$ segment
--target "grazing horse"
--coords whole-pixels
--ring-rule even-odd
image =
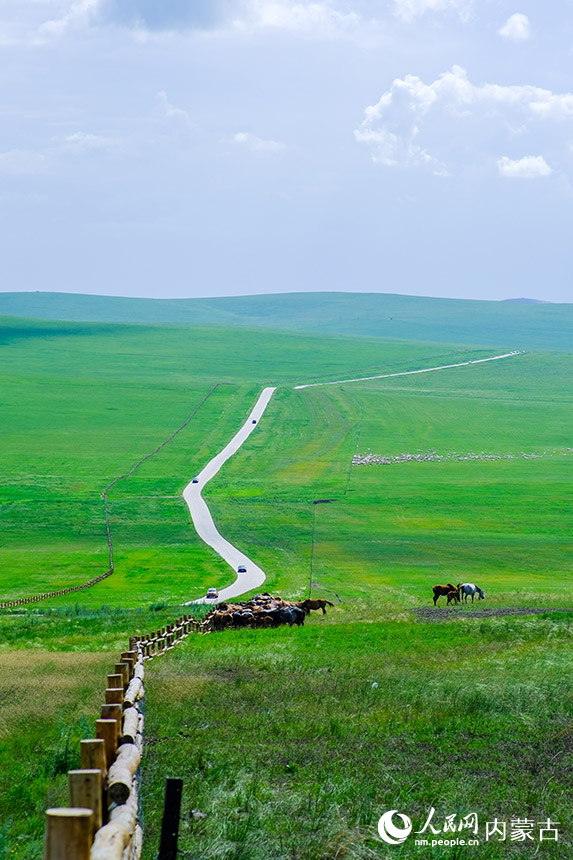
[[[323,599],[307,599],[296,604],[299,608],[303,610],[305,614],[309,614],[311,610],[317,610],[322,609],[322,613],[326,615],[326,606],[334,607],[333,603],[327,600]]]
[[[474,601],[474,596],[478,593],[478,599],[485,599],[485,596],[483,590],[473,583],[460,583],[457,587],[460,594],[461,599],[467,603],[468,596],[472,596],[472,604]]]
[[[458,590],[453,584],[449,583],[445,585],[437,585],[433,587],[433,592],[434,596],[433,598],[434,606],[436,606],[438,598],[441,596],[447,596],[447,605],[449,605],[451,601],[458,602],[460,601],[460,596]]]

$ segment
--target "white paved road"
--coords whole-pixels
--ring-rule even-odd
[[[266,579],[264,571],[243,553],[221,536],[216,527],[209,510],[202,496],[202,491],[206,484],[216,475],[223,465],[241,446],[256,428],[276,388],[265,388],[259,397],[256,404],[244,425],[222,451],[206,465],[193,481],[188,484],[182,494],[189,508],[194,525],[201,539],[215,550],[232,568],[237,578],[233,584],[219,592],[219,601],[238,596],[261,585]],[[238,573],[238,566],[246,567],[246,573]],[[189,601],[189,603],[204,602],[204,598],[199,601]]]
[[[509,353],[503,354],[488,358],[471,360],[459,363],[422,369],[358,378],[326,382],[320,382],[298,385],[294,389],[304,389],[309,387],[313,387],[329,385],[335,385],[363,381],[396,377],[401,376],[425,373],[476,364],[512,357],[521,353],[518,349]]]
[[[243,553],[221,536],[217,529],[207,506],[201,494],[204,487],[218,472],[223,465],[241,446],[256,428],[276,388],[269,387],[264,389],[251,413],[243,426],[223,450],[211,461],[203,469],[183,491],[183,496],[189,508],[193,522],[199,536],[221,556],[232,568],[236,575],[236,580],[232,585],[220,591],[218,601],[240,596],[251,589],[258,588],[265,580],[265,572]],[[430,372],[476,364],[517,356],[521,352],[517,350],[505,354],[448,365],[403,372],[329,382],[311,383],[294,386],[299,389],[324,385],[332,385]],[[204,597],[187,603],[209,602]],[[238,572],[238,566],[244,566],[247,570],[243,573]]]

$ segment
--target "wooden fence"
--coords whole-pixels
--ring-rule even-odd
[[[44,860],[140,860],[143,833],[138,822],[138,771],[143,751],[143,716],[141,707],[144,694],[144,662],[166,652],[191,633],[208,632],[208,626],[186,615],[171,624],[147,635],[130,637],[128,652],[123,652],[112,673],[107,676],[107,685],[99,719],[95,722],[95,737],[81,741],[81,769],[69,771],[69,808],[50,808],[46,812],[46,825],[44,845]]]
[[[30,597],[21,598],[9,601],[0,602],[0,608],[9,608],[37,602],[51,598],[68,594],[92,587],[101,581],[113,574],[113,567],[106,572],[86,583],[64,589],[41,594]]]

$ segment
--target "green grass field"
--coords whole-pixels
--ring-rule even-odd
[[[444,849],[436,856],[523,857],[523,845],[484,843],[485,820],[523,818],[558,820],[569,837],[561,844],[541,844],[544,857],[565,858],[570,854],[571,811],[568,795],[571,765],[570,619],[563,617],[420,625],[408,620],[369,624],[341,621],[335,611],[329,619],[315,618],[298,631],[278,630],[269,637],[253,630],[192,640],[154,666],[148,701],[146,776],[144,790],[148,843],[145,856],[151,860],[158,839],[164,777],[183,776],[185,783],[180,849],[190,856],[237,858],[424,858],[434,854],[409,842],[401,847],[386,846],[377,838],[376,824],[383,811],[397,808],[422,827],[429,806],[436,808],[436,819],[478,812],[482,844],[479,849]],[[191,810],[199,810],[205,817],[196,821]]]
[[[240,427],[264,384],[279,386],[259,427],[205,493],[220,531],[266,569],[269,589],[294,598],[307,594],[314,523],[313,592],[337,603],[327,617],[313,617],[302,630],[249,631],[194,638],[149,666],[144,803],[148,860],[157,850],[159,802],[165,775],[182,775],[186,781],[182,850],[200,858],[424,857],[424,849],[385,847],[376,836],[377,818],[393,807],[419,819],[426,807],[459,814],[548,816],[562,822],[562,842],[540,846],[547,858],[571,856],[571,817],[565,800],[571,769],[571,623],[568,614],[428,624],[416,621],[415,609],[430,605],[432,584],[475,580],[486,591],[486,607],[573,608],[571,589],[571,355],[564,351],[528,353],[506,360],[422,375],[297,390],[295,384],[415,369],[479,358],[515,347],[515,343],[487,339],[487,326],[475,329],[475,342],[451,344],[213,326],[199,327],[37,322],[6,318],[0,331],[2,410],[0,458],[0,601],[83,583],[108,569],[102,490],[165,440],[218,385],[183,432],[108,494],[117,572],[93,589],[45,602],[31,610],[1,611],[0,856],[28,860],[40,857],[44,808],[65,801],[65,771],[77,764],[77,738],[91,735],[109,666],[132,632],[147,632],[179,614],[178,604],[231,581],[233,572],[196,537],[180,494],[185,485]],[[355,453],[389,457],[433,451],[444,456],[477,452],[513,458],[351,466]],[[483,845],[476,857],[520,857],[524,847]],[[193,808],[208,814],[197,823],[189,814]],[[323,497],[337,500],[328,505],[311,505]],[[458,847],[447,856],[471,856]]]
[[[284,396],[300,378],[335,378],[340,374],[412,368],[486,353],[461,348],[256,332],[233,329],[184,329],[72,324],[29,324],[7,323],[3,361],[4,420],[1,452],[3,537],[0,593],[5,600],[21,597],[23,582],[31,595],[86,582],[108,569],[101,490],[150,452],[180,426],[215,384],[221,384],[183,433],[127,480],[110,490],[109,499],[118,573],[95,591],[82,593],[82,602],[97,606],[120,600],[134,607],[158,598],[181,601],[202,592],[212,579],[229,576],[224,564],[195,537],[180,493],[187,482],[234,434],[250,410],[263,383],[284,385]],[[293,429],[291,416],[274,411],[253,439],[254,450],[278,430],[294,444],[322,394],[300,399],[309,405]],[[329,399],[325,418],[337,436],[354,434],[354,414],[340,415],[338,404]],[[316,434],[314,427],[306,442],[321,461],[318,465],[301,460],[302,471],[323,469],[333,439]],[[240,462],[252,456],[247,449]]]
[[[314,292],[190,299],[151,299],[43,292],[16,293],[0,292],[0,315],[42,319],[126,323],[157,323],[274,329],[360,337],[369,336],[425,342],[497,345],[504,344],[519,348],[570,352],[573,321],[573,304],[565,304],[443,299],[376,293]]]

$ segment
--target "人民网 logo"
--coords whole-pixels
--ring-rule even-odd
[[[383,814],[380,818],[378,824],[378,831],[381,838],[389,844],[396,845],[402,844],[410,834],[412,829],[412,823],[409,817],[397,812],[397,810],[392,810]],[[395,814],[402,820],[403,828],[397,827],[394,823],[392,819]]]

